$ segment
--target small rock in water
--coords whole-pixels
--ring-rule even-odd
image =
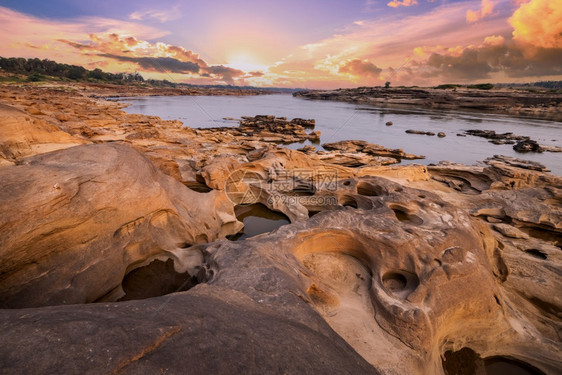
[[[513,167],[544,172],[551,172],[544,165],[538,162],[511,157],[502,155],[494,155],[494,157],[488,158],[483,162],[492,166],[496,165],[496,166],[500,163],[499,167],[506,166]]]
[[[513,149],[518,152],[541,152],[543,151],[541,147],[536,141],[532,140],[524,140],[519,142],[513,146]]]
[[[320,141],[321,132],[319,131],[312,131],[312,132],[308,134],[308,140],[313,141],[311,142],[316,142]]]
[[[437,135],[440,139],[441,138],[446,137],[446,134],[443,132],[438,132]]]
[[[306,153],[311,153],[315,151],[316,150],[315,146],[307,145],[301,148],[297,149],[297,151],[300,151]]]
[[[393,124],[393,122],[392,121],[388,121],[387,123],[386,121],[386,126],[392,126]]]
[[[433,132],[426,131],[414,130],[411,129],[404,131],[409,134],[415,134],[424,135],[433,136],[436,134]]]

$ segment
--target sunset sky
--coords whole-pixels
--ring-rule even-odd
[[[443,83],[490,82],[527,82],[543,80],[562,80],[562,0],[483,0],[467,1],[445,0],[297,0],[269,1],[265,0],[147,1],[7,0],[0,0],[0,57],[39,57],[114,72],[139,72],[145,77],[200,84],[227,84],[286,87],[330,88],[380,85],[389,80],[394,85],[414,85],[425,86]]]

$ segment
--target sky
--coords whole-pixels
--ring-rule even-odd
[[[140,72],[144,77],[196,84],[221,84],[328,89],[383,85],[387,80],[393,86],[430,86],[447,83],[530,82],[545,80],[562,80],[562,0],[282,0],[225,0],[189,1],[167,0],[152,1],[96,0],[0,0],[0,57],[37,57],[113,72]]]

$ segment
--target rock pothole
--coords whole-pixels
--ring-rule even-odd
[[[397,219],[402,222],[414,225],[422,225],[424,221],[420,217],[416,215],[411,213],[407,208],[396,204],[389,205],[389,207],[394,213]]]
[[[385,191],[384,190],[381,186],[375,185],[371,183],[362,181],[357,184],[357,192],[359,195],[368,196],[379,196],[383,195]]]
[[[545,373],[527,363],[507,356],[495,356],[481,359],[480,355],[470,348],[465,347],[457,351],[448,351],[444,353],[442,363],[444,371],[446,375],[503,375],[507,374],[514,375],[541,375]]]
[[[344,195],[339,197],[338,202],[341,206],[354,208],[356,209],[358,208],[358,204],[356,199],[353,197],[349,195]]]
[[[191,275],[187,272],[181,273],[176,272],[174,268],[174,262],[171,258],[164,261],[156,259],[147,265],[131,270],[124,278],[122,282],[122,288],[125,294],[118,301],[138,300],[160,296],[176,292],[185,291],[190,289],[199,283],[197,276]]]
[[[392,295],[400,298],[404,299],[418,287],[420,282],[418,276],[411,272],[403,270],[391,270],[384,273],[381,279],[383,285],[387,292]]]
[[[543,252],[539,250],[535,249],[528,249],[524,252],[534,257],[542,260],[546,260],[547,259],[547,255]]]
[[[270,232],[282,226],[291,223],[288,217],[281,213],[270,210],[265,206],[259,203],[255,204],[247,205],[240,205],[235,207],[235,213],[239,221],[243,222],[244,228],[238,233],[227,238],[233,241],[243,240],[261,234]]]

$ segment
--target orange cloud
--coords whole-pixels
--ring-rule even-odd
[[[90,56],[109,59],[122,63],[131,64],[142,71],[163,74],[173,73],[191,76],[197,76],[225,82],[231,84],[235,83],[235,78],[254,77],[260,77],[256,72],[247,75],[243,71],[221,65],[210,66],[195,53],[180,46],[169,45],[161,42],[153,43],[136,39],[135,37],[122,37],[114,33],[107,35],[90,34],[90,42],[82,43],[62,39],[58,40]]]
[[[110,34],[115,33],[121,35],[130,36],[134,35],[138,38],[154,39],[167,35],[167,32],[154,27],[130,22],[97,17],[85,17],[73,20],[55,21],[31,16],[0,6],[0,56],[51,58],[65,63],[87,65],[94,62],[93,58],[86,55],[77,53],[76,49],[69,45],[57,41],[61,39],[76,41],[88,40],[90,34]]]
[[[383,70],[367,60],[354,59],[347,62],[343,65],[339,67],[338,72],[339,73],[349,74],[356,77],[374,78],[378,78],[380,74]]]
[[[214,55],[216,65],[208,63],[197,52],[179,46],[156,41],[168,33],[145,23],[97,18],[52,21],[29,16],[0,7],[0,55],[47,58],[67,63],[84,65],[89,68],[102,67],[107,71],[118,72],[139,70],[145,77],[203,84],[225,83],[316,88],[354,87],[358,84],[378,85],[387,80],[396,85],[432,85],[444,82],[471,81],[477,79],[496,81],[537,79],[560,79],[562,65],[560,1],[536,0],[511,0],[514,12],[508,23],[506,17],[493,17],[495,4],[505,4],[506,0],[483,0],[481,10],[471,10],[473,2],[444,2],[428,11],[404,17],[387,17],[383,22],[379,19],[367,19],[351,23],[330,37],[310,42],[295,49],[288,49],[282,39],[271,40],[269,34],[259,31],[268,29],[268,25],[254,25],[251,30],[239,27],[240,21],[211,28],[216,35],[206,36],[217,43],[203,43],[203,39],[193,38],[193,43],[200,43],[196,50],[210,55],[206,48],[221,52]],[[245,61],[233,58],[245,50],[252,51],[258,46],[267,46],[259,50],[271,59]],[[132,15],[136,20],[157,19],[157,13],[144,12]],[[393,0],[394,7],[415,5],[419,0]],[[469,13],[480,22],[476,25],[466,25]],[[499,15],[508,8],[497,5]],[[267,67],[267,61],[279,61]],[[256,36],[263,39],[256,45]]]
[[[562,48],[562,1],[542,0],[531,0],[530,2],[524,3],[517,9],[508,21],[513,28],[513,39],[539,47],[548,48]]]
[[[472,10],[468,10],[466,13],[466,21],[470,23],[472,23],[484,18],[485,17],[491,14],[492,14],[495,4],[492,0],[482,0],[481,3],[481,9],[476,11]]]
[[[415,64],[420,64],[420,68],[428,64],[423,63],[434,53],[460,56],[466,47],[481,42],[488,35],[507,35],[512,31],[504,19],[486,19],[475,28],[468,31],[465,19],[466,12],[470,7],[470,3],[464,2],[456,3],[448,2],[426,13],[388,19],[384,22],[377,20],[362,20],[361,25],[353,24],[331,37],[302,46],[285,59],[281,60],[266,72],[265,77],[275,82],[293,82],[292,86],[325,88],[350,87],[357,86],[359,79],[373,85],[379,85],[390,79],[394,85],[432,85],[438,82],[439,76],[420,74]],[[369,77],[350,74],[347,68],[339,69],[352,60],[376,62],[376,67],[382,69],[378,76],[370,75]],[[420,48],[413,52],[417,46],[429,46]]]
[[[429,56],[423,55],[423,59],[419,59],[414,63],[416,76],[427,78],[436,78],[442,81],[449,82],[453,80],[458,81],[471,82],[475,80],[484,79],[488,80],[498,76],[513,78],[519,78],[524,77],[528,78],[560,76],[562,72],[562,67],[559,63],[562,59],[562,48],[549,48],[535,47],[528,44],[515,41],[507,41],[501,36],[490,36],[485,38],[483,43],[470,46],[431,52]],[[423,47],[418,49],[424,51]]]
[[[417,0],[393,0],[386,4],[390,7],[396,8],[400,6],[409,6],[418,4]]]
[[[505,43],[505,38],[502,36],[497,36],[493,35],[495,36],[489,36],[484,39],[484,45],[492,46],[496,46],[501,45]]]
[[[122,55],[140,57],[154,57],[171,58],[183,62],[190,62],[203,67],[207,66],[206,62],[200,58],[198,54],[179,46],[170,45],[165,43],[159,42],[153,44],[146,41],[139,40],[132,36],[126,37],[114,33],[110,34],[89,34],[90,41],[86,43],[81,43],[63,39],[57,40],[83,52],[91,54]]]

